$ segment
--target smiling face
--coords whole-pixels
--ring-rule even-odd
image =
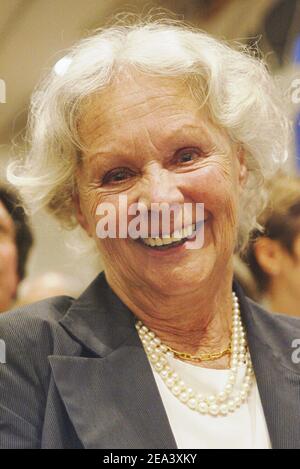
[[[125,285],[178,294],[195,290],[214,279],[215,283],[231,269],[231,258],[235,245],[237,233],[237,215],[239,194],[246,172],[242,155],[230,141],[226,133],[212,124],[205,111],[186,90],[181,83],[173,79],[157,78],[136,74],[120,78],[113,83],[109,89],[89,100],[82,113],[79,128],[81,138],[88,151],[84,151],[77,173],[78,198],[76,203],[79,222],[96,241],[102,256],[107,277]],[[99,217],[95,214],[99,203],[112,203],[118,216],[119,195],[127,195],[128,204],[143,202],[150,211],[150,203],[189,204],[204,203],[204,246],[199,249],[187,249],[188,243],[166,250],[156,250],[132,239],[99,239],[96,235],[96,227]]]

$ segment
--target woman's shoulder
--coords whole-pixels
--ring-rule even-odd
[[[74,302],[73,298],[66,296],[60,296],[47,299],[34,303],[0,314],[0,338],[2,350],[2,361],[9,365],[12,365],[20,362],[20,357],[24,357],[23,360],[32,364],[46,360],[49,355],[58,353],[61,354],[67,354],[68,350],[74,348],[73,342],[69,335],[64,331],[59,322],[64,316]],[[5,356],[3,361],[3,353]]]
[[[41,301],[4,313],[0,315],[0,420],[2,424],[0,435],[0,447],[38,447],[40,443],[42,425],[51,373],[49,362],[49,356],[57,354],[66,355],[74,354],[79,347],[64,331],[59,322],[68,310],[73,302],[73,298],[61,296]]]
[[[105,300],[108,288],[103,274],[101,273],[96,278],[77,299],[67,296],[61,296],[53,297],[0,314],[0,340],[6,344],[7,363],[20,362],[20,356],[24,353],[31,356],[33,362],[47,360],[50,355],[75,356],[80,356],[83,351],[84,341],[76,340],[77,336],[72,327],[74,323],[79,331],[85,330],[87,336],[92,334],[96,323],[101,323],[100,311],[110,309],[110,305],[105,305]]]
[[[0,314],[0,340],[15,334],[29,337],[33,337],[41,332],[41,330],[46,328],[50,329],[54,329],[59,326],[59,320],[63,317],[74,301],[73,298],[66,296],[57,296],[34,303],[22,306]]]
[[[300,373],[299,365],[300,353],[300,318],[270,312],[248,298],[247,301],[249,308],[249,313],[245,315],[245,321],[247,329],[248,337],[252,344],[252,350],[256,353],[259,349],[262,354],[267,348],[272,351],[272,355],[288,369],[298,374]]]
[[[74,298],[67,296],[56,296],[41,300],[37,302],[28,304],[22,306],[16,307],[4,313],[0,314],[0,323],[2,324],[8,323],[12,321],[24,320],[45,320],[54,321],[59,319],[66,311],[71,305],[75,301]]]

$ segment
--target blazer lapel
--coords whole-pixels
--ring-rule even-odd
[[[300,449],[300,376],[279,365],[266,348],[262,353],[252,353],[253,364],[263,408],[273,449]],[[260,346],[252,339],[252,350],[259,350]]]
[[[253,303],[248,302],[239,288],[236,284],[235,289],[239,297],[243,321],[246,327],[248,343],[261,400],[273,449],[300,449],[300,377],[299,370],[292,362],[291,333],[285,334],[284,325],[286,321],[282,322],[282,329],[274,326],[274,316],[266,312]]]
[[[177,449],[176,443],[150,366],[134,325],[134,317],[124,304],[118,299],[105,283],[105,276],[100,276],[84,297],[77,301],[60,323],[90,351],[84,356],[77,357],[67,356],[50,356],[49,359],[55,382],[68,414],[81,441],[86,448],[127,449],[143,448],[148,449]],[[94,317],[97,321],[91,326]]]
[[[62,327],[82,346],[81,356],[50,356],[49,359],[56,385],[67,412],[84,447],[88,448],[125,449],[177,449],[176,443],[149,363],[134,325],[135,319],[133,315],[110,288],[106,282],[104,274],[101,274],[74,304],[60,322]],[[285,331],[286,320],[282,322],[282,327],[278,328],[278,320],[247,300],[239,286],[235,283],[234,288],[239,297],[242,317],[246,328],[250,353],[271,441],[273,448],[300,448],[300,380],[299,369],[291,362],[291,330]]]

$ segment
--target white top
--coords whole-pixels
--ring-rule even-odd
[[[179,449],[270,449],[271,445],[255,377],[248,399],[234,412],[224,416],[203,415],[191,409],[185,404],[181,403],[174,395],[151,365],[154,375],[177,445]],[[221,370],[202,368],[171,357],[169,361],[173,370],[177,372],[181,379],[196,392],[206,396],[222,391],[228,379],[229,370]],[[242,379],[245,367],[241,367],[238,372],[237,383]]]

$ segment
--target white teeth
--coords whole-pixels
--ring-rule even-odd
[[[191,236],[196,229],[196,224],[194,224],[180,230],[177,230],[173,232],[172,236],[170,237],[164,234],[162,238],[156,237],[158,238],[143,238],[142,241],[147,245],[148,245],[152,247],[157,246],[167,245],[177,241],[177,242],[184,238]]]
[[[169,244],[171,244],[173,241],[172,237],[168,237],[170,238],[163,238],[163,243],[164,245]]]
[[[172,237],[174,240],[178,240],[182,239],[182,230],[178,230],[174,232]]]
[[[191,235],[193,231],[193,225],[192,227],[191,225],[187,227],[182,230],[184,235],[183,236],[183,237],[187,237]]]

